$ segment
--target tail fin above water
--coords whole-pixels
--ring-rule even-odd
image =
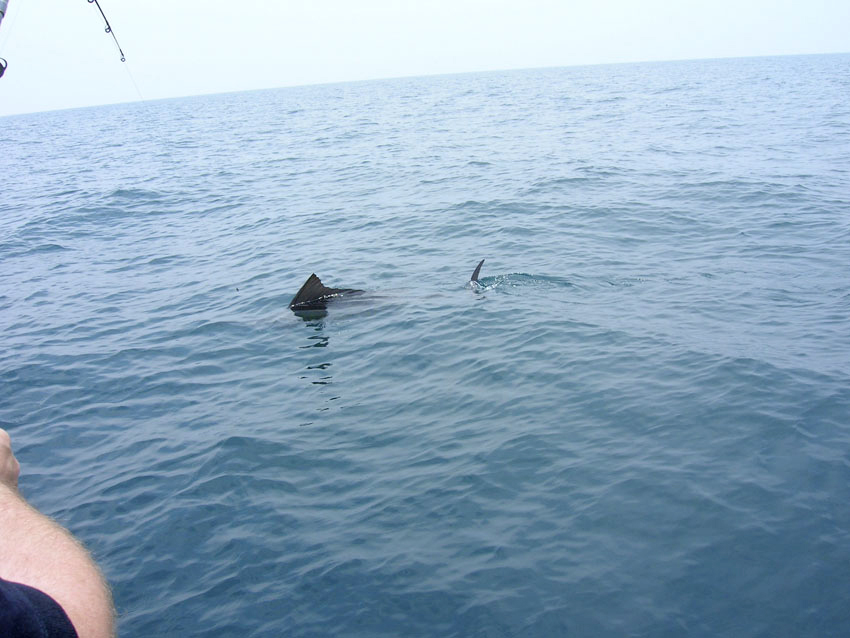
[[[486,259],[482,259],[478,264],[474,271],[473,272],[470,281],[475,282],[477,282],[481,268],[485,260]]]

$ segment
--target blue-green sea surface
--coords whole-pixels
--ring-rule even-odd
[[[10,431],[22,467],[21,490],[33,504],[71,529],[90,548],[113,586],[122,636],[300,637],[323,636],[828,637],[850,633],[850,55],[597,66],[435,77],[281,89],[0,118],[0,426]],[[324,316],[298,318],[286,305],[313,271],[329,286],[367,291],[330,303]],[[468,281],[481,258],[486,258],[478,287]]]

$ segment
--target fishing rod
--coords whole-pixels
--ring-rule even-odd
[[[122,62],[126,62],[126,57],[108,20],[98,0],[87,0],[90,4],[92,3],[96,5],[104,20],[106,33],[112,35],[120,54],[120,58]],[[1,23],[7,11],[9,0],[0,0],[0,23]],[[4,58],[0,57],[0,77],[2,77],[8,66],[8,62]]]
[[[126,63],[126,58],[106,16],[101,7],[98,0],[86,0],[90,3],[94,3],[97,7],[101,14],[104,20],[106,26],[104,31],[108,34],[111,34],[115,42],[121,56],[121,61]],[[0,3],[4,3],[9,0],[0,0]]]
[[[8,4],[8,0],[0,0],[0,23],[2,23],[2,20],[6,13]],[[4,58],[0,58],[0,77],[2,77],[5,71],[8,66],[8,62]]]
[[[86,0],[91,4],[95,4],[104,20],[106,33],[112,35],[113,38],[120,54],[120,59],[122,63],[126,63],[126,57],[108,20],[98,0]],[[138,95],[140,100],[144,100],[141,92],[132,74],[128,65],[125,65],[125,69]],[[1,3],[5,0],[0,0]]]

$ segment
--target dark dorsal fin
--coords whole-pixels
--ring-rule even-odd
[[[481,268],[485,260],[486,259],[482,259],[478,264],[473,273],[472,274],[470,281],[475,282],[477,282]]]
[[[332,294],[328,288],[324,286],[317,275],[313,272],[296,294],[288,306],[291,308],[303,303],[320,299],[328,294]]]
[[[296,309],[314,304],[321,304],[333,296],[345,293],[360,292],[359,290],[331,288],[324,286],[317,275],[313,272],[289,304],[289,308]]]

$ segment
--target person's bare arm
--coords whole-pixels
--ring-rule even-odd
[[[17,491],[19,465],[12,452],[8,433],[0,428],[0,578],[39,589],[53,598],[65,611],[75,628],[80,638],[111,638],[114,634],[114,614],[110,592],[98,568],[82,545],[65,529],[27,504]]]

